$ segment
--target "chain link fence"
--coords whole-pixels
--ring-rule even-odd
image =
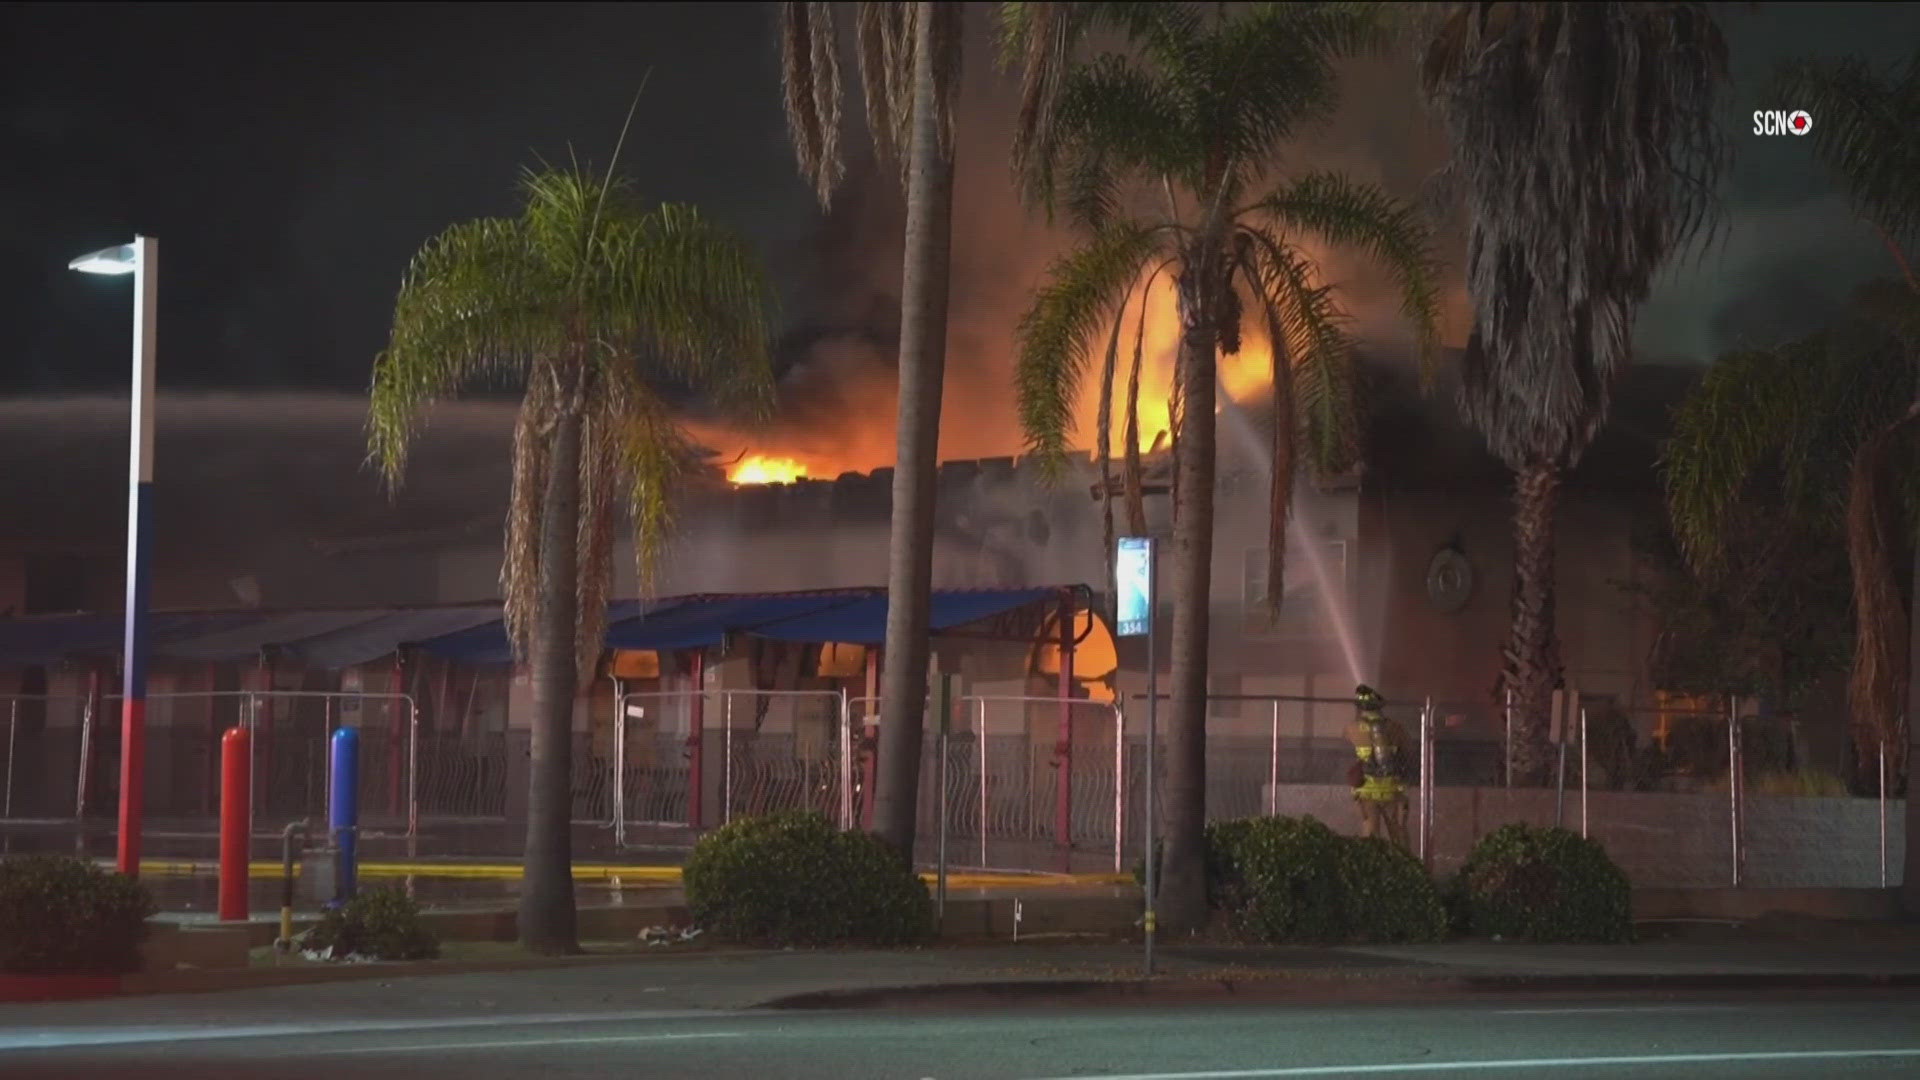
[[[1440,874],[1456,868],[1479,839],[1507,822],[1564,826],[1598,839],[1640,887],[1875,887],[1901,881],[1905,817],[1883,755],[1868,753],[1850,776],[1814,769],[1794,724],[1723,704],[1630,706],[1590,695],[1561,710],[1563,722],[1543,732],[1514,730],[1507,710],[1492,704],[1391,698],[1387,712],[1412,744],[1407,789],[1410,844]],[[517,852],[514,805],[525,796],[526,731],[452,731],[424,724],[413,696],[287,690],[157,693],[148,697],[145,794],[150,836],[200,849],[217,834],[219,737],[233,725],[252,731],[255,829],[266,833],[298,818],[325,819],[331,734],[344,724],[360,730],[362,824],[370,831],[415,838],[431,853],[444,829],[482,825],[487,854]],[[849,827],[870,827],[879,701],[831,691],[712,690],[626,694],[595,700],[593,720],[573,737],[574,821],[611,830],[621,845],[671,829],[671,846],[684,847],[696,831],[742,816],[807,808]],[[1045,696],[974,696],[955,699],[944,740],[930,710],[923,740],[919,830],[929,858],[943,831],[952,865],[1035,870],[1120,870],[1138,863],[1144,849],[1146,703],[1110,704]],[[1350,785],[1352,700],[1277,696],[1219,696],[1208,700],[1207,812],[1210,819],[1306,813],[1348,833],[1360,827]],[[118,799],[120,700],[115,696],[0,696],[0,824],[5,833],[110,829]],[[1521,738],[1545,744],[1546,775],[1516,776],[1510,749]],[[1164,699],[1158,760],[1163,784],[1170,743]]]

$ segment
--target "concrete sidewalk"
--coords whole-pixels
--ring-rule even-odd
[[[128,992],[162,996],[10,1007],[0,1024],[26,1023],[31,1016],[204,1015],[212,991],[222,1012],[347,1009],[368,1015],[412,1015],[413,1002],[432,1003],[432,1010],[479,1008],[541,1014],[601,1009],[732,1010],[751,1008],[1022,1007],[1103,1001],[1294,1000],[1421,997],[1439,994],[1813,988],[1920,988],[1920,927],[1705,928],[1625,945],[1536,945],[1496,942],[1345,948],[1266,948],[1166,942],[1158,951],[1156,977],[1143,980],[1139,942],[1050,939],[892,951],[755,951],[588,956],[573,958],[164,973],[130,979]]]

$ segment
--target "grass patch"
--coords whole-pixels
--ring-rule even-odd
[[[551,959],[527,952],[516,942],[476,941],[448,941],[442,943],[439,961],[423,961],[419,963],[489,963],[539,959]],[[713,947],[696,942],[650,947],[636,940],[582,941],[583,956],[599,956],[680,955],[715,951]],[[319,968],[336,968],[344,966],[335,962],[309,960],[296,953],[280,953],[272,945],[252,948],[249,953],[250,966],[264,968],[310,967]]]

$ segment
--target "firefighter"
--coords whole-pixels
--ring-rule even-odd
[[[1356,760],[1349,777],[1365,837],[1382,836],[1403,850],[1409,850],[1407,831],[1408,800],[1405,787],[1403,758],[1404,736],[1399,726],[1382,713],[1384,701],[1372,687],[1362,685],[1356,688],[1355,703],[1358,715],[1349,729],[1349,738],[1355,748]]]

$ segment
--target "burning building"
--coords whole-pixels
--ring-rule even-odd
[[[391,503],[362,466],[361,402],[343,399],[274,404],[162,402],[155,607],[194,610],[156,633],[154,730],[178,732],[150,791],[172,791],[182,815],[205,810],[214,733],[259,708],[300,747],[280,752],[272,790],[290,815],[312,797],[315,740],[332,724],[355,722],[374,733],[389,813],[451,822],[513,819],[520,799],[529,690],[512,665],[495,609],[511,409],[483,404],[444,408],[427,431],[409,486]],[[832,762],[860,758],[881,634],[892,472],[832,458],[820,443],[720,443],[707,477],[688,491],[654,602],[617,608],[606,666],[578,705],[578,818],[619,822],[627,839],[770,805],[846,806]],[[1500,732],[1491,691],[1504,635],[1509,547],[1504,474],[1437,395],[1384,373],[1373,381],[1364,468],[1299,488],[1280,618],[1266,617],[1267,480],[1255,444],[1223,429],[1214,574],[1211,705],[1217,812],[1257,812],[1273,783],[1337,783],[1347,760],[1340,734],[1356,672],[1402,702],[1432,697],[1461,719],[1460,781],[1497,776]],[[978,732],[979,836],[1073,842],[1101,860],[1124,831],[1116,732],[1137,725],[1147,659],[1141,639],[1114,639],[1106,623],[1097,470],[1083,459],[1051,483],[1019,457],[949,460],[940,468],[934,582],[944,597],[934,662],[961,675],[981,714],[960,722]],[[13,453],[55,463],[36,473],[8,470],[13,527],[0,558],[16,615],[91,608],[94,619],[37,614],[0,625],[0,692],[46,698],[8,719],[24,734],[9,769],[36,745],[38,794],[15,801],[57,816],[107,808],[112,739],[80,737],[107,713],[114,680],[119,500],[75,500],[62,493],[116,490],[120,409],[67,403],[39,407],[59,423],[7,425]],[[1602,437],[1565,507],[1560,614],[1570,681],[1583,693],[1646,701],[1648,626],[1616,583],[1633,575],[1627,524],[1651,494],[1647,434],[1620,423]],[[1251,377],[1234,393],[1257,435],[1260,387]],[[1635,379],[1663,399],[1674,381],[1652,368]],[[1167,528],[1167,499],[1148,497],[1150,526]],[[382,695],[404,693],[417,729]],[[853,720],[847,746],[835,745],[839,716]],[[1165,466],[1147,428],[1147,468]],[[616,595],[633,596],[629,559]]]

